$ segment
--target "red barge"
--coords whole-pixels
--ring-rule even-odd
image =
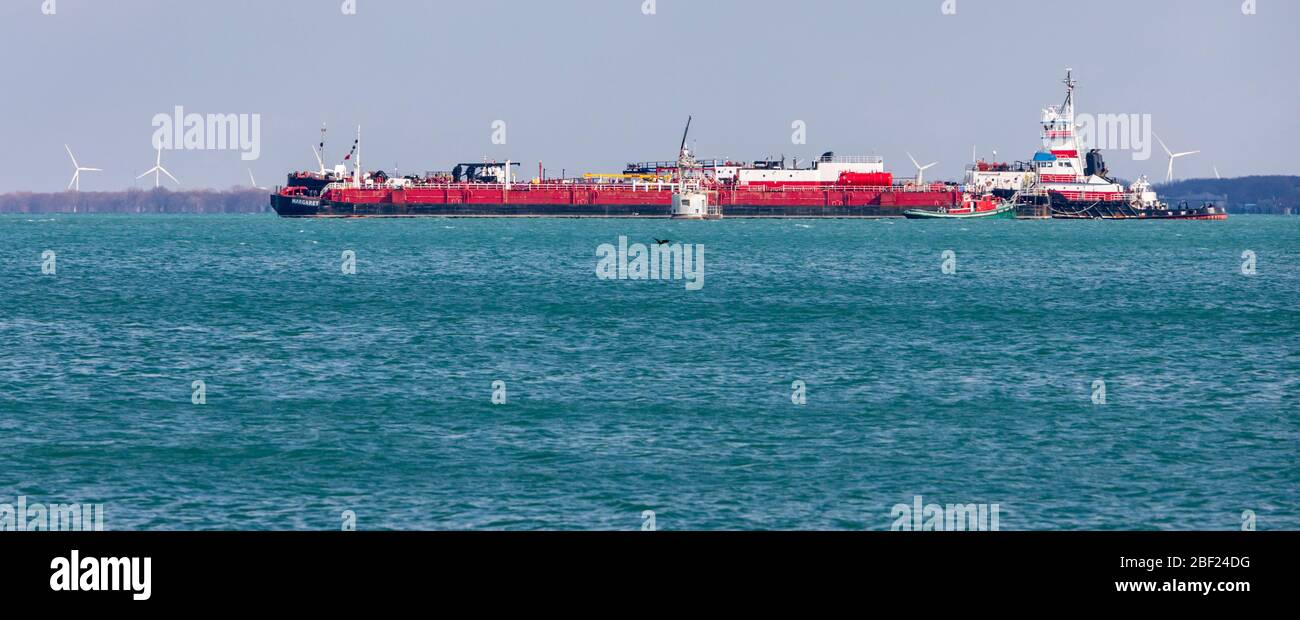
[[[683,160],[700,174],[689,181],[707,193],[710,209],[719,216],[765,218],[842,218],[898,216],[910,208],[947,208],[961,203],[962,193],[955,184],[896,181],[879,156],[841,157],[827,152],[808,167],[786,167],[784,160],[747,163],[716,160],[696,162],[684,143],[678,161],[629,164],[622,175],[588,175],[581,179],[547,179],[542,176],[521,183],[515,175],[516,162],[459,163],[449,172],[395,178],[382,171],[364,172],[359,162],[360,135],[345,161],[356,161],[351,172],[343,165],[314,172],[294,172],[271,197],[272,208],[282,217],[338,218],[369,217],[587,217],[663,218],[673,216],[674,193],[680,192]]]
[[[676,181],[590,182],[583,180],[536,181],[523,183],[431,179],[407,180],[393,185],[386,178],[369,175],[363,183],[336,180],[311,173],[296,173],[272,198],[272,207],[283,217],[625,217],[668,218],[677,186]],[[711,202],[729,217],[866,217],[901,216],[906,209],[947,207],[960,203],[962,193],[954,186],[937,183],[919,187],[904,185],[857,184],[850,180],[846,183],[824,184],[734,183],[718,182],[706,186]]]

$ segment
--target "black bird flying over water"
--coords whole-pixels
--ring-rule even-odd
[[[671,242],[668,240],[661,240],[657,238],[654,238],[654,241],[659,245],[665,245],[669,243]]]

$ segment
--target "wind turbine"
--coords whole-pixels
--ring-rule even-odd
[[[264,191],[268,189],[257,185],[254,177],[250,167],[248,171],[252,188]]]
[[[924,184],[923,174],[925,170],[930,168],[938,164],[938,162],[933,162],[924,166],[920,165],[914,157],[909,153],[907,153],[909,158],[917,169],[916,185],[920,186]]]
[[[74,174],[68,186],[68,189],[74,189],[79,192],[79,180],[81,172],[102,171],[100,168],[84,167],[80,166],[76,160],[69,146],[65,144],[65,149],[68,153],[74,165]]]
[[[1166,179],[1166,183],[1172,183],[1174,180],[1174,160],[1181,157],[1197,154],[1201,152],[1200,150],[1176,153],[1172,152],[1158,135],[1153,133],[1170,159],[1169,160]]]
[[[165,174],[170,178],[178,185],[181,183],[168,171],[161,165],[161,145],[158,149],[155,167],[136,177],[137,180],[145,177],[151,173],[155,175],[155,188],[160,187],[160,174]]]

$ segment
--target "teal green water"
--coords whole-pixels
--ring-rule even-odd
[[[104,503],[107,529],[339,529],[343,510],[355,511],[358,529],[640,529],[643,510],[654,510],[658,529],[890,529],[892,505],[913,502],[1000,504],[1002,529],[1239,529],[1244,511],[1254,511],[1259,529],[1300,529],[1300,465],[1300,218],[1237,216],[1226,222],[593,221],[543,220],[295,221],[266,216],[58,216],[0,216],[0,501]],[[705,287],[689,292],[680,281],[602,281],[595,276],[596,247],[622,236],[644,243],[655,237],[705,245]],[[340,273],[345,249],[357,252],[357,274]],[[42,275],[42,251],[55,250],[57,274]],[[1246,249],[1256,253],[1258,275],[1241,274]],[[795,380],[806,382],[806,405],[790,402]],[[191,403],[194,380],[206,383],[206,405]],[[492,405],[493,383],[505,381],[507,403]],[[956,274],[940,270],[945,249],[956,254]],[[1105,381],[1106,404],[1092,403],[1095,380]]]

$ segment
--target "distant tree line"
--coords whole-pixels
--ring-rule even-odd
[[[1286,214],[1300,214],[1300,176],[1253,176],[1225,179],[1190,179],[1156,186],[1162,199],[1174,204],[1177,200],[1186,200],[1190,203],[1201,201],[1215,201],[1226,205],[1229,211],[1235,213]]]
[[[174,191],[162,188],[148,190],[134,189],[116,192],[74,192],[42,193],[20,192],[0,195],[0,213],[258,213],[270,211],[268,191],[240,188],[225,190],[196,190]]]

